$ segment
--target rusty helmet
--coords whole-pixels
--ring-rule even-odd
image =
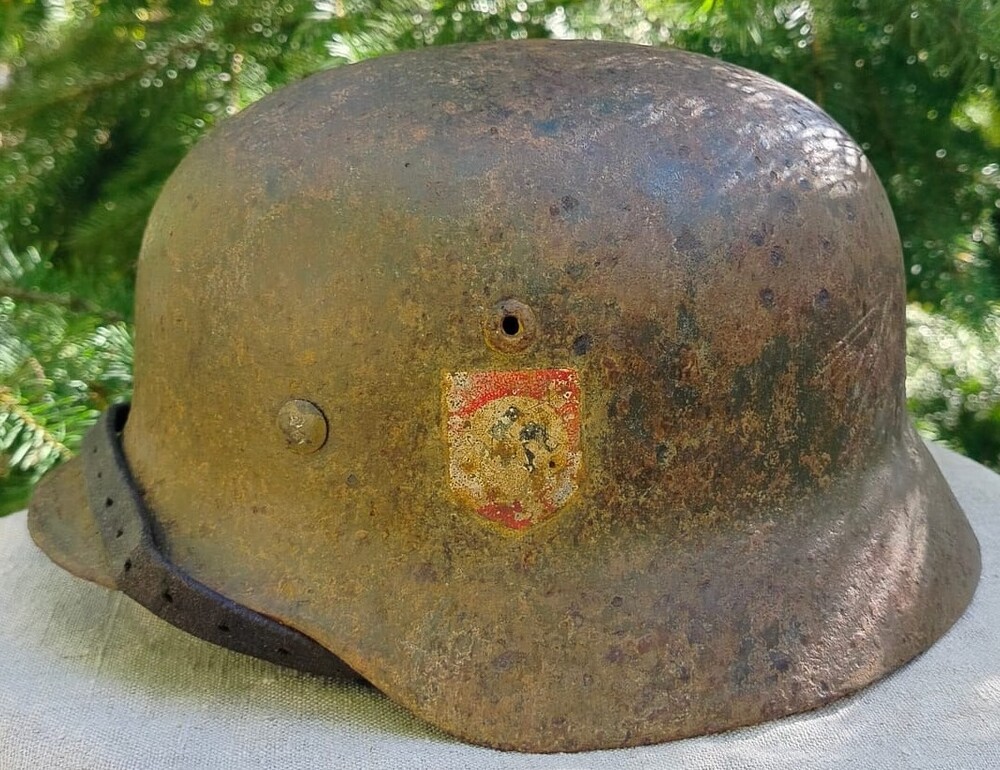
[[[878,679],[927,648],[954,623],[972,597],[980,567],[977,542],[959,506],[907,417],[904,396],[904,290],[899,239],[883,189],[859,147],[817,106],[780,84],[742,68],[688,53],[608,43],[526,41],[426,49],[323,72],[273,94],[218,127],[187,156],[166,185],[151,215],[137,268],[134,400],[103,415],[76,458],[53,472],[34,496],[28,523],[38,544],[67,570],[126,593],[174,624],[219,644],[316,673],[362,677],[425,720],[463,739],[503,749],[565,751],[643,744],[719,731],[817,707]]]

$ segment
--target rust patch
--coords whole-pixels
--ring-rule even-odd
[[[580,437],[580,387],[576,370],[566,369],[448,373],[444,378],[447,438],[449,447],[449,482],[456,495],[484,518],[498,523],[511,530],[523,530],[556,514],[574,494],[582,461]]]
[[[225,121],[185,158],[151,214],[136,279],[135,405],[124,433],[125,454],[164,550],[181,570],[220,594],[312,637],[397,702],[452,735],[496,748],[557,752],[638,745],[719,731],[819,706],[881,677],[924,650],[954,622],[972,597],[980,564],[974,533],[905,416],[904,287],[899,243],[885,195],[858,148],[829,118],[785,88],[727,64],[679,52],[580,40],[431,47],[317,74]],[[86,479],[79,469],[54,476],[33,503],[34,534],[58,562],[95,579],[102,574]],[[274,418],[285,401],[302,397],[323,411],[327,439],[314,454],[291,452]],[[547,430],[525,433],[501,420],[512,406]]]

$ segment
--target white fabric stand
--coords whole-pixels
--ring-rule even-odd
[[[361,686],[333,684],[211,646],[174,629],[124,597],[70,576],[52,564],[29,540],[23,513],[0,520],[0,770],[136,770],[179,769],[422,768],[440,770],[475,768],[622,768],[1000,768],[1000,476],[946,449],[931,447],[977,532],[983,551],[983,577],[971,607],[948,634],[919,659],[857,695],[814,712],[720,735],[642,748],[568,755],[518,755],[463,745],[419,721],[377,692]]]

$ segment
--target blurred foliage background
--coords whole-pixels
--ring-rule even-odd
[[[132,347],[130,328],[133,271],[145,220],[160,187],[187,150],[206,130],[274,89],[316,71],[401,49],[485,39],[538,37],[614,39],[702,52],[759,70],[797,89],[824,107],[861,143],[889,191],[904,245],[910,302],[908,378],[909,405],[922,431],[983,462],[1000,468],[1000,9],[993,0],[383,0],[0,0],[0,514],[19,509],[42,473],[71,454],[101,409],[130,392]]]

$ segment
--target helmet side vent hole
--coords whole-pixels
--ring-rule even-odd
[[[127,572],[131,570],[132,566],[132,561],[128,558],[124,563],[123,567],[125,572]]]
[[[218,627],[218,630],[224,633],[229,633],[230,629],[228,625],[224,624],[218,624],[217,629]]]
[[[515,299],[506,299],[499,302],[483,316],[483,330],[487,346],[496,351],[504,353],[521,353],[527,351],[535,342],[539,335],[538,323],[533,311],[527,304]]]
[[[114,502],[112,498],[108,497],[107,497],[105,501],[105,507],[109,508],[113,506]]]
[[[173,603],[173,598],[169,591],[163,591],[162,596],[163,600],[167,603]]]

